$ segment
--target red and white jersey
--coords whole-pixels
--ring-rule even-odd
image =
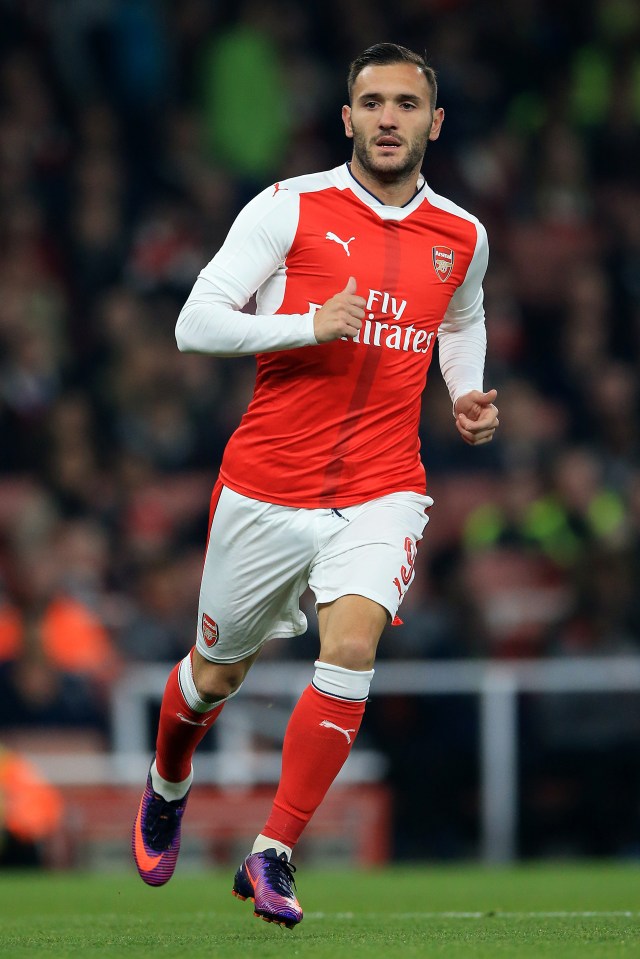
[[[179,348],[225,355],[257,354],[257,378],[252,402],[225,450],[220,475],[225,486],[252,498],[295,507],[347,506],[400,490],[425,492],[425,474],[420,458],[418,430],[421,399],[436,337],[440,339],[441,366],[453,400],[472,389],[482,389],[485,337],[482,283],[488,259],[487,233],[476,218],[431,190],[421,178],[416,196],[402,208],[384,205],[359,184],[346,164],[331,171],[293,178],[270,186],[247,205],[235,221],[222,248],[201,273],[179,317],[176,332]],[[318,345],[313,334],[313,313],[332,296],[344,289],[350,276],[357,278],[357,293],[366,299],[365,321],[358,337]],[[239,312],[256,292],[256,316]]]

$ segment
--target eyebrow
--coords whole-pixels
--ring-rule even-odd
[[[411,101],[418,103],[420,102],[425,98],[413,93],[401,93],[391,97],[398,102]],[[381,92],[365,92],[357,97],[357,101],[365,101],[371,99],[388,99]]]

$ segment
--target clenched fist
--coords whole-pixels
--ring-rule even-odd
[[[319,344],[346,337],[352,338],[356,336],[360,330],[365,313],[366,300],[356,294],[357,283],[354,277],[350,276],[344,289],[327,300],[321,308],[314,314],[314,333],[316,340]]]
[[[457,428],[464,441],[470,445],[480,445],[491,441],[499,423],[498,416],[498,410],[493,403],[497,396],[497,391],[493,390],[483,393],[477,390],[473,390],[458,398],[455,404],[454,411]]]

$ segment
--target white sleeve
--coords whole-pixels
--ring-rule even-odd
[[[482,283],[488,263],[488,241],[485,228],[478,222],[476,247],[464,280],[453,295],[438,333],[440,367],[454,405],[459,397],[474,389],[482,390],[486,343],[486,333]]]
[[[252,315],[240,312],[265,281],[280,271],[283,276],[282,288],[284,292],[285,260],[293,241],[298,224],[299,197],[293,192],[282,190],[274,194],[271,186],[257,196],[240,212],[220,250],[201,272],[178,318],[176,326],[176,339],[180,351],[202,352],[222,356],[238,356],[315,345],[313,313],[287,315],[279,314]]]

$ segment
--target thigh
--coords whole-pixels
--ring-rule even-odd
[[[213,512],[202,577],[198,615],[196,647],[203,657],[213,662],[228,663],[238,662],[256,651],[269,639],[299,635],[306,630],[306,619],[299,607],[299,597],[306,587],[309,567],[315,547],[313,523],[308,511],[276,506],[243,496],[224,486]]]
[[[345,520],[340,529],[319,551],[310,572],[309,583],[315,594],[317,605],[331,603],[340,597],[350,594],[362,596],[377,603],[387,611],[389,618],[393,619],[413,579],[417,548],[428,520],[427,511],[433,502],[429,497],[415,493],[404,492],[391,494],[361,505],[339,509]]]

